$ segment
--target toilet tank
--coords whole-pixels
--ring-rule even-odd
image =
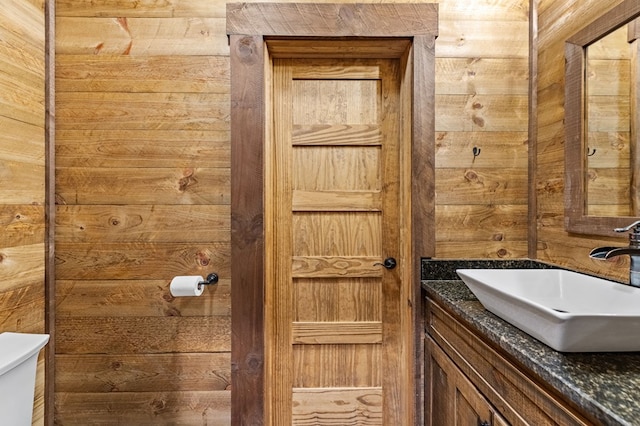
[[[36,334],[5,332],[0,334],[0,424],[15,426],[31,426],[32,419],[37,362],[39,351],[45,346],[49,339],[49,334]]]

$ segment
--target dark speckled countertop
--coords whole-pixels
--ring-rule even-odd
[[[555,266],[530,260],[512,261],[487,261],[483,260],[447,261],[425,259],[422,263],[422,286],[428,296],[441,303],[472,328],[478,331],[487,339],[503,349],[551,387],[571,401],[585,413],[607,425],[640,425],[640,352],[628,353],[561,353],[554,350],[485,310],[480,303],[455,273],[456,268],[547,268]]]

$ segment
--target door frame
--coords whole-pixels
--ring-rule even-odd
[[[231,423],[235,425],[259,425],[265,423],[265,282],[265,201],[265,146],[268,136],[270,110],[267,105],[269,86],[268,58],[271,53],[265,41],[275,38],[294,40],[354,40],[354,48],[330,53],[353,57],[372,57],[390,54],[385,42],[400,38],[411,39],[406,72],[411,79],[407,94],[411,112],[411,250],[413,294],[416,399],[414,403],[417,423],[421,421],[423,343],[420,278],[421,257],[432,257],[435,251],[435,40],[438,34],[438,4],[228,3],[226,22],[230,48],[230,83],[231,201],[231,264],[232,286],[231,309]],[[318,55],[316,48],[301,52],[297,44],[297,55]],[[407,52],[398,52],[398,57],[406,56]]]

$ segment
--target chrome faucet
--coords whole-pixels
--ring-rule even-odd
[[[630,259],[630,268],[629,283],[633,286],[640,287],[640,221],[637,221],[623,228],[615,228],[614,232],[625,232],[629,231],[629,245],[626,247],[601,247],[593,249],[589,255],[591,258],[598,259],[609,259],[621,255],[629,255]]]

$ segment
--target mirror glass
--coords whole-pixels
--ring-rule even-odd
[[[624,0],[570,37],[565,44],[565,198],[565,228],[568,232],[580,234],[618,236],[613,229],[623,227],[637,220],[640,215],[640,203],[636,199],[639,188],[636,170],[640,170],[640,164],[636,148],[640,123],[637,101],[640,76],[638,45],[636,41],[639,26],[640,4],[639,0]]]
[[[638,214],[636,198],[631,192],[632,178],[630,140],[635,133],[634,128],[637,124],[633,118],[632,112],[635,108],[635,91],[631,82],[636,80],[635,57],[636,41],[628,41],[629,32],[625,24],[616,30],[586,47],[585,92],[585,116],[586,191],[585,195],[586,215],[591,216],[632,216]]]

